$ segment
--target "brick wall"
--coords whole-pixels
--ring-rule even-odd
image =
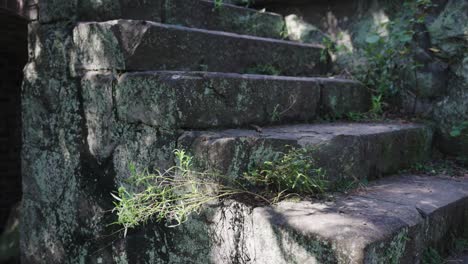
[[[18,202],[21,198],[21,183],[20,160],[21,134],[20,126],[21,122],[20,98],[22,75],[22,71],[27,59],[27,25],[25,20],[10,12],[0,9],[0,232],[7,218],[11,206]]]

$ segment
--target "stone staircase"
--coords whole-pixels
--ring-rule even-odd
[[[283,202],[276,206],[252,208],[237,201],[223,201],[221,205],[214,205],[184,225],[168,232],[171,248],[158,234],[152,238],[153,246],[133,263],[160,263],[149,256],[164,256],[164,262],[173,263],[420,263],[425,249],[430,246],[446,252],[451,237],[468,231],[468,179],[411,175],[393,176],[377,180],[430,158],[433,133],[427,125],[401,122],[361,123],[323,123],[319,120],[340,118],[351,112],[367,112],[372,104],[369,92],[359,82],[327,76],[331,63],[323,46],[316,44],[305,44],[282,40],[283,21],[281,16],[227,4],[216,6],[212,2],[179,0],[168,6],[156,1],[145,5],[131,0],[119,8],[119,20],[78,23],[73,30],[76,62],[73,73],[81,79],[88,130],[88,145],[96,148],[95,154],[108,158],[110,153],[104,149],[121,144],[110,138],[116,123],[151,127],[170,132],[178,136],[169,145],[186,149],[209,167],[235,177],[291,146],[315,148],[318,164],[325,169],[329,180],[346,179],[373,180],[368,187],[332,201],[291,203]],[[262,75],[261,68],[272,68],[279,76]]]

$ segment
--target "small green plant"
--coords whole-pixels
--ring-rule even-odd
[[[381,94],[377,95],[372,96],[372,107],[370,111],[371,114],[376,117],[381,116],[383,113],[383,95]]]
[[[288,152],[283,154],[280,158],[274,161],[269,161],[265,162],[257,169],[243,175],[247,181],[254,186],[263,190],[267,193],[271,193],[276,194],[281,197],[284,194],[322,195],[328,189],[329,183],[325,178],[325,172],[320,168],[316,168],[316,163],[311,154],[311,150],[307,148],[291,148]]]
[[[219,10],[222,6],[223,4],[223,0],[214,0],[214,8],[215,10]]]
[[[274,108],[272,113],[271,116],[271,122],[276,122],[280,120],[281,116],[279,109],[280,105],[278,103]]]
[[[112,195],[116,201],[114,210],[118,217],[116,224],[123,226],[126,234],[128,229],[133,228],[146,223],[151,220],[158,222],[166,222],[171,227],[180,225],[186,221],[191,214],[199,211],[203,205],[224,197],[236,194],[245,191],[226,187],[211,178],[215,174],[200,173],[192,170],[192,157],[188,155],[182,150],[176,150],[175,154],[177,161],[177,165],[163,172],[150,173],[146,170],[140,173],[136,171],[135,166],[130,166],[130,172],[131,176],[127,183],[133,188],[128,188],[124,186],[120,187],[117,195],[113,194]],[[136,189],[141,191],[130,191]]]
[[[461,137],[463,131],[468,129],[468,121],[463,121],[463,122],[453,127],[451,133],[449,134],[453,137]]]
[[[287,107],[284,109],[282,109],[280,110],[281,105],[279,104],[275,105],[275,106],[271,114],[270,121],[273,123],[280,121],[282,116],[291,111],[297,102],[297,97],[293,95],[292,94],[289,98],[289,102]]]
[[[321,62],[327,62],[329,57],[329,54],[335,52],[335,44],[331,39],[327,38],[323,38],[322,40],[322,44],[324,47],[325,48],[321,50],[320,59]]]

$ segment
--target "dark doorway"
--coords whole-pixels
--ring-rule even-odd
[[[15,13],[15,6],[11,5],[17,1],[6,1],[2,7],[2,0],[0,0],[0,235],[3,231],[11,210],[21,199],[21,160],[20,156],[21,144],[21,85],[23,77],[23,68],[27,61],[27,21],[23,18]]]

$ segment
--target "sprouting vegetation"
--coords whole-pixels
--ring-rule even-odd
[[[203,206],[223,198],[234,197],[238,195],[249,196],[260,203],[265,204],[273,204],[289,197],[296,196],[304,197],[309,196],[317,197],[330,190],[330,184],[325,178],[325,172],[317,167],[310,151],[305,148],[291,148],[288,152],[281,154],[277,160],[264,162],[257,168],[245,173],[241,180],[233,180],[213,171],[200,172],[194,169],[192,157],[182,150],[175,150],[176,165],[164,171],[157,171],[153,173],[146,171],[138,172],[135,166],[130,166],[131,177],[127,180],[126,184],[121,186],[116,194],[112,194],[115,200],[115,211],[118,217],[116,224],[122,225],[126,232],[129,228],[134,228],[149,221],[164,222],[170,227],[174,227],[186,222],[191,214],[200,212]]]
[[[159,222],[165,222],[170,226],[177,226],[188,220],[189,215],[200,210],[202,206],[218,199],[246,191],[224,186],[218,182],[214,177],[215,173],[201,173],[192,169],[192,159],[184,150],[175,150],[175,154],[178,164],[164,171],[157,171],[154,173],[150,173],[146,170],[141,173],[137,171],[133,165],[130,166],[130,172],[131,176],[126,183],[131,187],[120,186],[117,195],[112,194],[116,201],[114,210],[117,214],[118,218],[117,223],[123,226],[126,232],[129,228],[133,228],[152,220]]]
[[[468,130],[468,121],[464,121],[459,124],[453,127],[451,133],[449,134],[453,137],[461,137],[463,136],[463,132],[464,130]],[[465,136],[467,136],[466,134]]]
[[[214,0],[214,8],[215,10],[219,10],[222,6],[223,4],[223,0]]]
[[[295,194],[302,195],[320,195],[329,190],[329,183],[325,178],[325,173],[322,169],[317,167],[311,151],[307,148],[291,148],[291,150],[283,155],[277,160],[264,162],[259,168],[244,174],[244,178],[254,187],[261,190],[264,196],[269,197],[276,196],[275,201],[280,199],[285,195]]]

